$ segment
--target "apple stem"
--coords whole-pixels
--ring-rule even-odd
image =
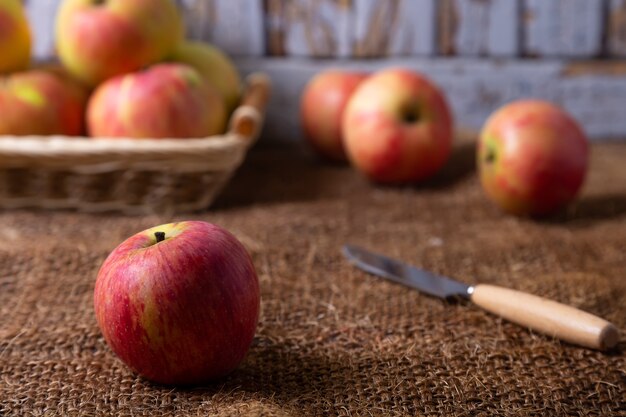
[[[158,243],[165,240],[165,232],[159,231],[158,231],[154,233],[156,238],[156,243]]]
[[[495,151],[491,148],[489,148],[486,155],[485,160],[488,163],[493,163],[495,160],[496,154],[495,156]]]
[[[404,121],[409,124],[417,122],[420,118],[419,114],[417,110],[410,110],[405,113],[404,117]]]

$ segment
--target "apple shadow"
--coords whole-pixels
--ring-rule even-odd
[[[346,180],[345,172],[350,169],[347,163],[335,163],[322,160],[314,155],[301,145],[282,144],[284,145],[266,146],[252,149],[245,161],[222,191],[213,204],[214,209],[222,209],[245,206],[262,203],[274,203],[304,201],[309,201],[322,197],[336,196],[340,195]]]
[[[552,216],[538,219],[539,222],[550,224],[567,224],[575,226],[587,226],[600,221],[608,220],[619,217],[626,214],[626,194],[616,194],[598,195],[583,197],[566,209]]]
[[[175,388],[177,397],[184,399],[201,398],[210,398],[215,395],[222,396],[236,391],[238,398],[246,400],[255,399],[266,403],[271,402],[277,407],[285,407],[285,411],[293,411],[297,408],[298,415],[330,415],[335,410],[337,393],[353,398],[363,397],[362,387],[371,383],[367,379],[358,381],[354,378],[364,378],[367,369],[382,369],[390,367],[388,358],[383,357],[379,358],[372,354],[362,356],[350,355],[347,351],[339,352],[317,350],[314,344],[295,345],[286,340],[276,342],[264,337],[256,341],[244,362],[225,379],[206,386],[183,388]],[[393,386],[394,380],[385,381],[386,374],[378,372],[377,383],[383,386]],[[404,399],[415,403],[418,399],[418,393],[416,389],[415,398]],[[389,378],[393,378],[394,373],[390,372]]]
[[[251,350],[248,360],[240,370],[233,375],[236,379],[236,383],[249,393],[259,395],[265,398],[273,398],[283,404],[297,404],[305,412],[301,415],[317,415],[331,410],[325,409],[321,403],[326,399],[331,400],[336,392],[341,391],[342,387],[348,387],[358,369],[353,358],[327,356],[320,352],[316,352],[314,347],[302,350],[294,346],[274,344]],[[251,381],[243,386],[242,381]]]
[[[476,172],[476,143],[465,141],[464,142],[454,145],[451,151],[451,154],[448,160],[441,170],[432,177],[416,185],[416,189],[437,189],[449,187],[461,182]]]
[[[348,194],[369,194],[371,187],[363,186],[368,183],[366,179],[351,169],[348,163],[330,162],[318,157],[301,144],[283,144],[252,149],[245,161],[215,201],[212,207],[217,210],[263,203],[273,203],[307,201],[323,198],[341,198]],[[431,178],[416,185],[402,185],[397,187],[413,187],[417,189],[440,189],[452,186],[461,182],[476,171],[476,163],[475,159],[476,147],[474,142],[464,141],[453,146],[449,159],[442,169]],[[395,188],[397,186],[380,184],[381,187]]]

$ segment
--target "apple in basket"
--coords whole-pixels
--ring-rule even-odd
[[[300,104],[300,117],[305,136],[312,148],[320,155],[328,159],[338,161],[346,161],[346,156],[343,144],[343,137],[341,129],[342,116],[349,99],[360,83],[367,78],[367,74],[357,72],[334,70],[327,70],[317,74],[307,83],[301,97]]]
[[[224,100],[229,115],[235,108],[239,102],[242,90],[242,85],[240,76],[235,66],[225,53],[216,47],[207,43],[198,41],[187,41],[180,44],[174,52],[168,59],[168,61],[177,62],[189,65],[195,69],[213,85],[221,94]]]
[[[61,4],[56,21],[56,48],[61,61],[75,77],[88,84],[94,86],[105,79],[121,74],[138,70],[160,61],[173,51],[183,38],[184,30],[182,18],[173,0],[64,0]]]
[[[38,69],[24,72],[18,72],[0,79],[0,135],[84,135],[84,114],[87,97],[87,92],[82,86],[60,72]]]
[[[136,234],[120,244],[106,259],[98,272],[94,295],[94,304],[97,321],[107,343],[125,364],[137,373],[152,381],[165,384],[184,385],[206,382],[226,375],[236,368],[247,354],[255,333],[259,314],[260,298],[258,279],[251,259],[245,248],[231,233],[216,225],[198,221],[188,221],[158,226]]]
[[[114,77],[101,84],[95,91],[88,104],[87,113],[88,134],[99,137],[161,138],[200,138],[222,133],[225,127],[227,115],[222,96],[194,69],[184,64],[167,63],[155,65],[139,72]]]
[[[379,72],[371,76],[360,85],[349,100],[342,122],[345,149],[352,165],[371,180],[383,183],[408,183],[423,180],[433,175],[442,167],[449,157],[453,136],[453,124],[448,104],[444,95],[433,82],[418,73],[406,69],[390,68]]]
[[[30,61],[31,45],[31,33],[21,0],[2,0],[0,3],[0,73],[5,73],[23,70],[27,68]]]
[[[588,163],[588,142],[585,134],[577,122],[561,108],[548,102],[536,100],[520,100],[504,106],[491,115],[482,129],[478,145],[477,160],[482,186],[488,197],[506,212],[518,215],[546,215],[557,211],[574,199],[582,185],[586,174]]]

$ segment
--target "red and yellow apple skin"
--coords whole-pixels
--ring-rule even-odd
[[[29,66],[32,44],[32,36],[22,4],[20,0],[2,0],[0,3],[0,74],[25,70]]]
[[[187,65],[168,63],[156,65],[140,72],[115,77],[105,82],[98,87],[89,101],[87,111],[87,123],[90,136],[116,138],[122,137],[139,138],[200,138],[222,133],[225,127],[227,116],[224,103],[220,94],[195,70]]]
[[[60,7],[56,22],[56,47],[60,60],[73,76],[92,86],[114,76],[139,70],[163,59],[182,41],[184,31],[182,19],[177,8],[172,0],[64,0]]]
[[[40,69],[16,73],[0,79],[0,135],[64,135],[75,136],[84,134],[84,115],[87,98],[87,90],[72,80],[59,73]]]
[[[349,99],[356,89],[368,75],[363,73],[334,70],[328,70],[318,74],[311,79],[306,86],[301,96],[300,111],[301,124],[308,142],[319,155],[328,159],[341,162],[347,160],[343,144],[342,125],[342,117]]]
[[[352,165],[374,182],[396,184],[417,182],[429,178],[440,170],[449,157],[453,138],[453,121],[445,96],[432,82],[420,74],[406,69],[392,68],[376,73],[362,83],[351,97],[345,111],[342,123],[345,149]]]
[[[220,92],[226,105],[227,112],[230,114],[235,108],[239,102],[241,96],[242,88],[241,79],[237,69],[227,55],[214,46],[204,42],[196,41],[185,41],[178,46],[174,52],[168,59],[168,61],[186,64],[197,70],[214,87]]]
[[[171,385],[185,385],[202,383],[225,376],[237,367],[247,354],[255,333],[259,315],[260,299],[258,279],[251,258],[242,244],[229,232],[215,225],[197,221],[190,221],[157,226],[132,236],[118,246],[108,257],[99,270],[95,286],[94,299],[96,319],[107,343],[119,358],[136,373],[154,382]]]
[[[561,108],[548,102],[536,100],[520,100],[504,106],[491,115],[482,129],[478,145],[477,162],[482,186],[488,197],[506,212],[517,215],[541,216],[556,212],[574,199],[582,185],[587,171],[589,150],[588,141],[585,134],[577,122]]]
[[[0,74],[24,70],[29,66],[32,43],[32,37],[28,22],[21,1],[19,0],[4,0],[0,2]]]

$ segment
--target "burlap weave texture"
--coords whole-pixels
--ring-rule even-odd
[[[249,248],[258,271],[262,290],[262,314],[255,342],[243,365],[225,380],[190,390],[156,386],[133,375],[107,348],[97,327],[92,308],[93,285],[98,268],[111,249],[133,233],[173,219],[154,217],[135,218],[65,212],[9,211],[0,213],[0,416],[69,415],[166,416],[170,415],[265,416],[369,415],[524,416],[615,416],[626,415],[626,365],[624,340],[614,352],[603,353],[564,344],[502,320],[466,303],[450,304],[364,274],[343,260],[339,250],[344,241],[364,246],[469,283],[493,283],[541,295],[593,312],[626,329],[626,144],[595,145],[592,168],[581,199],[565,213],[548,220],[536,221],[506,217],[485,200],[472,167],[473,151],[469,145],[460,146],[443,174],[425,186],[396,188],[371,185],[346,167],[322,165],[295,149],[256,149],[210,212],[174,217],[208,220],[230,229]]]

